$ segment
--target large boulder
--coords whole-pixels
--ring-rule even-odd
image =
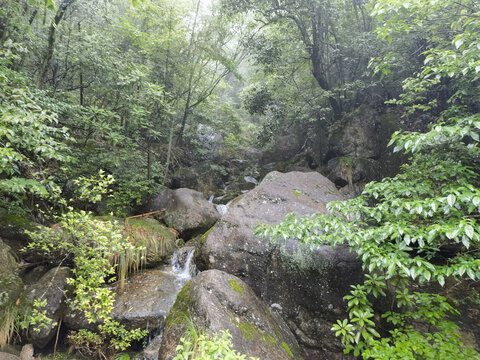
[[[136,328],[151,330],[162,328],[166,318],[173,304],[178,293],[184,284],[173,273],[160,270],[151,270],[134,275],[130,277],[125,285],[125,288],[117,293],[115,300],[114,308],[111,314],[113,318],[131,329]]]
[[[364,158],[378,158],[382,150],[380,147],[380,140],[377,129],[381,122],[379,114],[373,109],[366,106],[362,106],[354,112],[346,116],[332,126],[329,141],[329,150],[337,156],[343,156],[347,155]]]
[[[23,288],[23,283],[18,274],[18,266],[9,246],[7,245],[0,239],[0,314],[1,316],[3,311],[8,311],[7,307],[14,305],[19,297]]]
[[[278,315],[268,310],[247,284],[237,277],[218,270],[211,270],[202,273],[186,285],[178,297],[167,320],[167,326],[163,337],[158,359],[171,360],[175,355],[175,349],[186,329],[185,315],[195,324],[197,331],[204,331],[210,334],[228,330],[232,336],[232,342],[235,350],[248,356],[257,357],[263,360],[280,360],[301,359],[298,343],[286,324]]]
[[[278,137],[274,142],[272,150],[264,153],[262,159],[262,164],[266,164],[274,162],[280,162],[287,161],[294,157],[301,149],[305,142],[305,136],[302,132],[296,131],[292,131],[291,133]]]
[[[344,313],[343,296],[348,292],[350,284],[361,281],[362,273],[360,265],[354,254],[341,247],[332,250],[329,246],[322,246],[314,250],[309,250],[297,242],[292,240],[282,244],[273,244],[267,239],[254,237],[253,228],[260,223],[278,224],[290,211],[300,215],[318,212],[325,213],[327,202],[343,199],[334,184],[320,174],[313,172],[309,173],[293,172],[284,174],[273,171],[265,177],[261,184],[232,203],[228,211],[221,219],[203,238],[203,243],[197,265],[204,269],[219,269],[240,277],[270,306],[278,309],[296,335],[301,344],[311,352],[315,358],[334,358],[334,354],[341,354],[341,347],[330,331],[331,324]]]
[[[161,190],[152,201],[152,205],[150,211],[164,210],[164,213],[160,216],[161,220],[165,222],[167,226],[174,228],[179,231],[184,238],[201,233],[211,227],[219,218],[219,214],[212,203],[208,202],[200,192],[191,189],[183,188],[174,190],[166,189]]]
[[[325,157],[327,164],[326,172],[331,180],[341,187],[348,184],[378,180],[386,176],[391,176],[397,173],[401,164],[404,160],[402,156],[392,154],[387,145],[393,132],[401,128],[399,116],[391,113],[380,114],[373,108],[366,106],[362,106],[351,113],[346,115],[330,127],[330,133],[328,141],[328,152]]]
[[[30,327],[27,332],[27,339],[37,348],[44,348],[54,336],[56,334],[58,323],[63,316],[65,306],[66,292],[68,285],[66,280],[72,276],[71,270],[67,267],[57,267],[50,270],[37,282],[27,288],[25,298],[28,303],[32,303],[36,300],[41,301],[46,301],[46,305],[41,309],[46,311],[46,315],[51,321],[45,326],[41,326],[37,328]]]
[[[178,293],[186,282],[186,278],[181,277],[173,271],[157,270],[148,270],[129,277],[123,289],[115,290],[116,292],[114,307],[111,313],[111,317],[122,324],[128,329],[141,328],[151,331],[163,328],[167,316],[175,300]],[[65,323],[71,330],[78,330],[84,328],[95,329],[96,325],[88,324],[84,316],[76,311],[70,311],[65,318]]]

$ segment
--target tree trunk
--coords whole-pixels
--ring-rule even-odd
[[[37,78],[37,88],[43,88],[46,78],[53,56],[56,38],[56,33],[57,27],[63,18],[69,6],[73,4],[77,0],[63,0],[59,7],[51,24],[49,28],[48,43],[46,53],[41,65],[40,64],[39,72]]]
[[[315,50],[310,53],[312,64],[312,72],[318,84],[322,89],[326,91],[330,91],[331,89],[330,85],[324,77],[323,71],[322,71],[319,57],[315,54]],[[341,106],[337,100],[334,95],[329,95],[328,99],[333,111],[335,119],[341,118],[342,110]]]

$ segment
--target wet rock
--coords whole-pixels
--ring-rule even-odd
[[[232,336],[232,342],[235,350],[248,356],[257,357],[263,360],[280,360],[301,359],[297,342],[285,323],[277,314],[271,312],[252,291],[249,286],[237,277],[218,270],[210,270],[200,274],[182,289],[168,318],[166,330],[164,334],[158,358],[165,360],[172,360],[175,354],[175,349],[186,328],[186,323],[182,320],[186,314],[196,326],[198,331],[205,331],[209,333],[219,333],[224,330],[228,330]]]
[[[287,161],[294,157],[301,149],[305,141],[305,137],[304,134],[292,132],[292,133],[282,136],[278,137],[273,145],[273,149],[271,151],[264,153],[262,160],[262,164],[266,164],[274,162],[280,162]]]
[[[164,214],[160,216],[161,220],[167,224],[167,226],[174,228],[179,231],[183,238],[202,233],[210,228],[218,219],[219,215],[214,206],[209,202],[205,198],[201,193],[190,189],[183,188],[175,190],[165,189],[160,191],[152,201],[152,206],[150,211],[165,210]]]
[[[309,250],[294,240],[279,244],[273,244],[267,239],[254,237],[253,228],[260,223],[273,224],[279,223],[288,213],[293,212],[300,215],[326,211],[326,203],[343,198],[333,183],[319,173],[312,172],[308,173],[294,172],[284,174],[272,171],[256,188],[245,194],[233,203],[228,211],[204,237],[197,265],[202,269],[219,269],[237,276],[244,280],[267,305],[275,304],[279,306],[283,317],[295,331],[306,327],[305,322],[307,318],[312,319],[323,325],[314,327],[316,330],[299,338],[303,346],[325,354],[342,352],[340,345],[329,329],[332,323],[344,313],[343,296],[348,292],[350,284],[359,282],[362,275],[360,264],[354,255],[345,248],[340,247],[334,250],[327,246],[322,246],[315,250]],[[298,308],[304,309],[308,316],[300,316]]]
[[[11,252],[11,248],[0,239],[0,314],[6,308],[15,304],[23,289],[23,283],[18,274],[18,267],[14,257]]]
[[[0,360],[21,360],[20,357],[17,356],[12,354],[1,352],[0,353]]]
[[[31,344],[27,344],[23,346],[20,355],[20,360],[34,360],[34,346]]]
[[[172,271],[162,270],[149,270],[139,273],[130,276],[126,282],[123,289],[111,289],[116,292],[114,307],[111,313],[112,319],[118,321],[128,329],[140,328],[145,329],[150,331],[162,329],[167,315],[174,302],[178,293],[186,281],[190,279],[188,271],[185,277],[182,273],[184,269],[180,267],[180,271],[174,268]],[[78,330],[83,328],[95,330],[98,324],[89,324],[82,313],[70,309],[64,318],[64,322],[71,330]],[[185,266],[188,266],[189,261],[185,260]]]
[[[115,300],[114,308],[111,314],[113,319],[118,321],[130,329],[139,328],[150,330],[162,328],[166,317],[175,300],[177,294],[183,284],[177,281],[176,275],[160,270],[150,270],[145,272],[133,275],[125,285],[125,288],[117,293]]]
[[[328,178],[336,184],[337,186],[342,187],[355,184],[355,183],[371,181],[371,180],[378,179],[379,175],[379,163],[375,160],[364,158],[358,158],[346,156],[341,157],[336,157],[329,160],[327,166]]]
[[[55,335],[58,327],[58,323],[63,316],[63,312],[65,307],[67,285],[67,279],[72,277],[72,271],[67,267],[57,267],[50,270],[36,283],[27,287],[25,298],[28,303],[32,304],[35,300],[42,301],[46,301],[46,305],[41,309],[46,311],[46,315],[50,320],[46,327],[42,326],[36,329],[31,326],[27,332],[27,339],[37,348],[44,348]]]

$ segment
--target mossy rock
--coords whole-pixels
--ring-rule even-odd
[[[263,360],[290,360],[293,353],[294,359],[300,359],[299,346],[285,322],[277,315],[271,313],[268,309],[253,292],[251,288],[239,278],[217,270],[211,270],[201,273],[185,286],[178,295],[175,303],[166,320],[166,324],[158,359],[171,360],[175,355],[175,349],[186,330],[193,326],[197,333],[205,332],[212,334],[228,330],[232,336],[232,342],[235,350],[248,356],[257,357]],[[288,344],[286,348],[283,344]]]
[[[25,232],[26,230],[31,231],[36,230],[39,225],[33,222],[26,218],[15,215],[9,214],[0,215],[0,237],[11,247],[13,251],[18,252],[22,248],[27,245],[29,240],[29,236]]]
[[[135,245],[145,247],[145,256],[147,265],[154,265],[163,262],[171,256],[176,246],[178,233],[174,230],[167,227],[154,219],[130,219],[125,222],[125,231],[134,242]]]

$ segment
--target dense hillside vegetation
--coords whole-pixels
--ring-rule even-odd
[[[42,230],[27,227],[28,251],[42,253],[49,265],[66,265],[73,269],[70,305],[83,312],[89,323],[103,322],[97,332],[83,329],[70,335],[69,340],[84,355],[101,358],[113,357],[147,334],[141,329],[127,329],[110,318],[114,293],[103,286],[117,276],[123,281],[129,269],[140,267],[140,254],[145,254],[145,243],[132,241],[125,218],[153,211],[152,198],[164,188],[192,187],[225,203],[241,193],[244,179],[251,185],[271,170],[304,170],[320,172],[359,197],[329,204],[329,215],[289,216],[278,226],[258,226],[257,235],[283,240],[294,238],[313,245],[346,245],[360,257],[367,277],[346,296],[348,317],[331,328],[347,351],[366,359],[479,359],[477,351],[463,344],[451,317],[457,312],[446,293],[480,280],[480,150],[480,4],[474,0],[267,0],[4,0],[0,5],[0,215],[4,221],[36,221]],[[35,300],[26,316],[18,309],[20,295],[13,291],[0,300],[0,344],[24,341],[23,329],[46,322],[43,302]],[[193,332],[203,351],[214,351],[216,343],[225,356],[243,357],[232,349],[228,332],[212,338]],[[384,146],[394,129],[389,149],[403,156],[394,157],[389,150],[364,148]],[[189,337],[182,339],[185,348],[194,345]],[[392,307],[377,307],[384,297]],[[472,292],[472,300],[479,302],[478,293]]]

